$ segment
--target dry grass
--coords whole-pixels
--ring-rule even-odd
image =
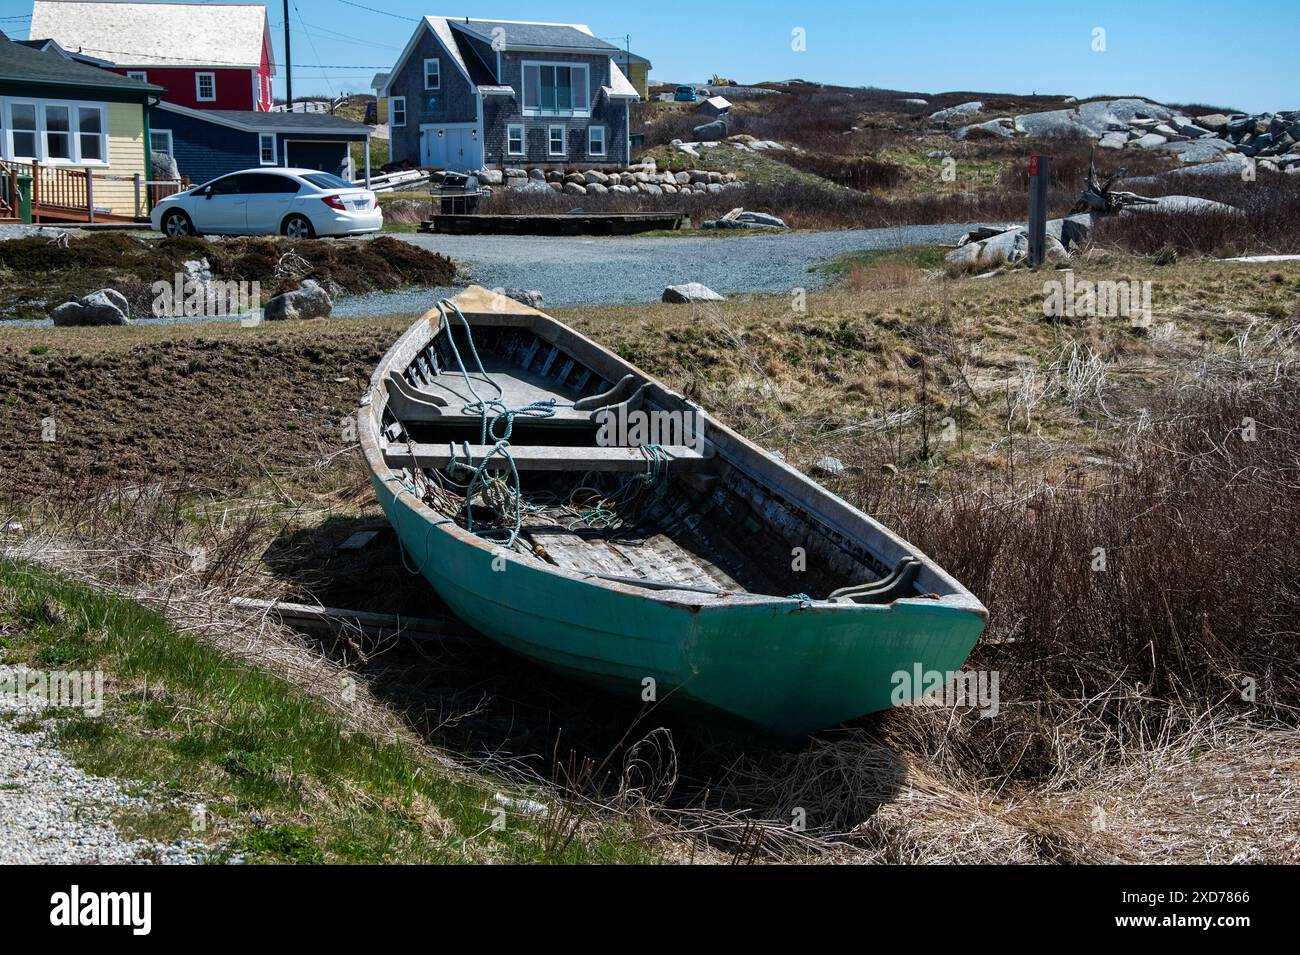
[[[556,809],[543,838],[554,851],[611,823],[637,844],[676,861],[1017,862],[1293,861],[1297,849],[1300,685],[1293,645],[1297,524],[1297,315],[1300,267],[1252,266],[1172,265],[1094,255],[1079,261],[1076,277],[1155,281],[1153,330],[1134,330],[1124,317],[1049,321],[1042,313],[1044,271],[957,281],[907,263],[866,263],[855,280],[814,296],[798,316],[781,300],[572,311],[562,317],[693,395],[732,425],[804,468],[825,453],[842,457],[849,471],[830,486],[916,541],[987,601],[992,623],[969,666],[1001,673],[1001,713],[987,720],[964,708],[906,707],[824,734],[796,752],[778,752],[661,731],[656,713],[633,725],[603,700],[576,699],[564,683],[487,649],[373,647],[355,634],[315,644],[228,610],[229,594],[300,596],[307,569],[333,588],[360,574],[372,600],[390,601],[387,556],[374,552],[350,566],[311,539],[337,540],[378,513],[350,453],[243,477],[239,495],[185,486],[117,494],[68,483],[55,500],[23,510],[26,552],[107,585],[138,592],[217,645],[324,693],[344,671],[359,677],[366,731],[402,741],[448,772],[502,778]],[[105,351],[158,348],[195,330],[127,329],[131,344],[104,344]],[[379,324],[329,325],[338,346],[354,335],[367,350]],[[1098,575],[1089,565],[1094,546],[1108,547],[1109,571]],[[1240,440],[1244,417],[1258,421],[1257,442]],[[401,599],[432,600],[416,580]],[[1255,701],[1242,700],[1243,677],[1255,679]],[[32,342],[52,340],[49,330],[29,330]]]

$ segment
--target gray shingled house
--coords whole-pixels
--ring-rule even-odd
[[[625,167],[629,159],[629,104],[640,97],[613,58],[620,49],[593,36],[584,25],[424,16],[390,73],[382,94],[387,97],[391,160],[425,167],[467,171],[511,165],[546,166]]]

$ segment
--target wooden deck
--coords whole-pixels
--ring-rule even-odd
[[[152,202],[188,186],[188,180],[152,182],[137,176],[116,176],[110,173],[68,166],[0,161],[0,223],[14,223],[22,221],[18,190],[20,177],[29,177],[31,193],[31,222],[36,223],[100,224],[108,225],[147,222]],[[134,208],[131,212],[108,208],[95,199],[96,183],[102,186],[113,181],[132,183],[135,195]]]
[[[561,235],[626,235],[649,231],[680,229],[685,216],[682,212],[662,213],[584,213],[507,215],[497,214],[473,214],[435,215],[421,224],[420,231],[449,234],[499,234],[556,236]]]

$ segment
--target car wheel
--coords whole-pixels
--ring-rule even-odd
[[[291,215],[284,220],[281,231],[284,236],[291,239],[309,239],[315,237],[315,230],[310,220],[301,215]]]
[[[167,237],[178,237],[189,236],[198,234],[194,227],[191,219],[185,212],[178,210],[167,212],[163,217],[161,223],[162,230]]]

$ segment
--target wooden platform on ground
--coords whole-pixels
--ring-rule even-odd
[[[491,214],[437,215],[421,223],[420,231],[447,234],[581,235],[626,235],[649,231],[680,229],[686,213],[584,213],[507,215]]]

